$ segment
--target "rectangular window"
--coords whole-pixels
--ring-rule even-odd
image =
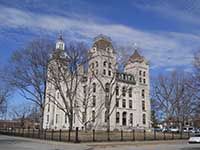
[[[133,125],[133,113],[130,113],[130,124]]]
[[[48,112],[50,112],[50,104],[48,104]]]
[[[95,122],[95,111],[92,111],[92,122]]]
[[[82,112],[82,123],[85,123],[86,119],[85,112]]]
[[[106,75],[106,70],[104,68],[103,72],[103,75]]]
[[[132,88],[129,88],[129,97],[132,97]]]
[[[67,113],[65,113],[65,125],[67,122]]]
[[[119,93],[119,88],[120,87],[116,86],[116,94],[118,97]]]
[[[109,69],[108,74],[110,77],[111,75],[111,71]]]
[[[124,96],[125,98],[126,94],[126,87],[123,87],[122,90],[122,96]]]
[[[126,108],[126,101],[127,100],[123,99],[122,106],[124,108]]]
[[[139,78],[139,82],[142,83],[142,78]]]
[[[146,80],[144,79],[143,78],[143,83],[146,84]]]
[[[116,114],[116,123],[119,123],[120,119],[120,113],[118,111]]]
[[[94,108],[96,105],[96,96],[94,94],[93,99],[93,104],[92,104]]]
[[[140,77],[142,75],[142,71],[140,69],[139,73]]]
[[[47,122],[49,122],[49,115],[47,115]]]
[[[129,100],[129,108],[132,108],[132,100]]]
[[[146,124],[146,115],[144,113],[142,118],[143,120],[143,124]]]
[[[116,107],[119,107],[119,98],[116,98]]]
[[[142,110],[145,111],[145,101],[142,101]]]
[[[59,120],[59,114],[56,114],[56,124],[58,124]]]
[[[143,88],[142,93],[141,95],[144,100],[145,96],[145,90]]]
[[[112,68],[112,63],[109,63],[109,68]]]

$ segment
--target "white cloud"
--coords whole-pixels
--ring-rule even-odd
[[[168,66],[173,66],[190,65],[193,55],[192,51],[200,48],[200,37],[192,34],[181,33],[171,32],[170,33],[158,31],[159,32],[152,32],[144,31],[131,27],[120,24],[104,23],[98,21],[94,21],[87,19],[81,16],[73,18],[53,15],[48,15],[33,13],[12,8],[0,7],[0,27],[7,27],[16,29],[20,28],[27,28],[36,32],[42,32],[52,34],[61,31],[65,33],[70,37],[76,39],[86,40],[90,40],[96,36],[101,33],[110,36],[113,40],[122,44],[128,44],[129,46],[136,42],[142,50],[143,54],[150,60],[151,64],[151,68],[163,67]]]

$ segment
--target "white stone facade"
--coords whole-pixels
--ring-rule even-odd
[[[136,48],[134,54],[127,59],[127,62],[124,68],[124,72],[117,72],[118,66],[116,60],[116,53],[112,46],[112,42],[108,39],[102,36],[101,37],[96,38],[92,47],[90,50],[90,57],[88,65],[89,66],[86,72],[83,71],[83,69],[78,69],[82,74],[86,80],[79,84],[76,98],[77,100],[77,108],[74,108],[74,114],[73,127],[79,127],[79,129],[84,128],[84,123],[87,122],[87,129],[106,130],[107,122],[105,117],[106,113],[105,103],[106,101],[106,94],[102,86],[109,82],[113,79],[113,89],[109,89],[111,93],[114,92],[112,98],[110,105],[111,110],[110,117],[110,130],[119,130],[123,129],[126,130],[130,130],[134,128],[151,128],[151,120],[150,95],[149,64],[145,58],[138,53]],[[48,98],[46,98],[45,105],[44,115],[43,128],[48,129],[69,129],[69,123],[68,119],[63,111],[56,106],[53,102],[49,102]],[[50,92],[54,94],[56,99],[58,100],[60,99],[58,91],[52,89],[52,85],[47,84],[47,93]],[[87,97],[83,95],[90,95],[90,99],[88,96],[88,104],[86,116],[83,119],[83,115],[85,115],[84,109],[86,104],[81,100]],[[62,38],[59,38],[56,48],[64,50],[64,41],[62,44]]]

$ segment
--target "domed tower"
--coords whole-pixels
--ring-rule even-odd
[[[137,92],[138,105],[137,111],[139,111],[138,114],[143,115],[138,117],[142,118],[140,120],[141,127],[142,126],[146,128],[149,128],[151,124],[150,115],[151,117],[150,99],[150,89],[149,70],[149,64],[147,60],[146,60],[144,56],[140,55],[137,48],[136,49],[135,47],[134,52],[129,58],[128,61],[125,66],[124,71],[135,76]]]
[[[110,38],[103,35],[98,35],[94,40],[94,42],[92,47],[90,50],[90,56],[89,67],[91,73],[91,71],[97,75],[102,75],[106,77],[112,76],[113,69],[116,68],[116,54],[115,52]]]

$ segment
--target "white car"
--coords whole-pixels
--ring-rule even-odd
[[[191,143],[200,143],[200,134],[197,134],[191,137],[190,138],[188,142]]]

